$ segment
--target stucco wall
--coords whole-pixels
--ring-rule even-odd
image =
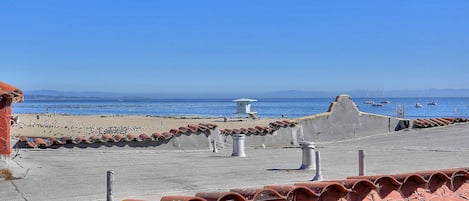
[[[334,102],[332,102],[327,112],[295,119],[298,123],[295,127],[288,127],[282,128],[270,134],[260,135],[247,135],[245,139],[245,145],[251,147],[255,147],[292,146],[296,146],[302,141],[322,142],[348,139],[367,136],[380,133],[385,133],[410,127],[408,120],[368,113],[360,112],[350,96],[346,95],[339,95]],[[167,143],[166,147],[174,149],[208,149],[212,150],[212,141],[216,141],[218,149],[231,148],[233,142],[231,136],[220,135],[218,128],[210,131],[210,134],[191,135],[187,135],[178,136],[172,139]]]
[[[297,119],[298,123],[302,126],[303,130],[304,140],[309,141],[317,141],[315,142],[347,139],[368,136],[373,134],[390,132],[408,127],[408,120],[401,119],[380,115],[361,112],[358,109],[350,96],[346,95],[339,95],[336,99],[330,106],[328,111],[324,113],[305,117]]]

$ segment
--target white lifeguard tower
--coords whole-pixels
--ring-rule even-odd
[[[239,99],[237,99],[232,101],[236,102],[236,109],[235,114],[238,115],[243,115],[256,116],[254,115],[258,112],[252,110],[251,103],[256,101],[258,101],[254,99],[243,98]]]

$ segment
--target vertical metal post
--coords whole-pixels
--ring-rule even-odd
[[[114,171],[110,170],[108,171],[107,172],[107,196],[106,201],[113,201],[113,194],[112,187],[114,179]]]
[[[315,156],[316,162],[315,160],[316,168],[316,173],[312,180],[313,181],[322,181],[323,179],[321,169],[321,162],[320,151],[315,151]]]
[[[365,162],[365,155],[364,150],[359,150],[359,176],[364,176],[366,171]]]

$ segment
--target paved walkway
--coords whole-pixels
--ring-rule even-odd
[[[301,148],[268,148],[264,149],[246,148],[247,158],[230,157],[231,148],[213,154],[210,150],[188,151],[165,151],[154,148],[113,148],[61,149],[53,150],[29,149],[21,150],[15,160],[25,170],[30,170],[25,178],[11,181],[0,181],[0,199],[9,201],[64,200],[106,200],[106,170],[115,170],[114,193],[115,200],[131,198],[158,200],[165,195],[193,195],[197,192],[206,191],[227,191],[232,188],[260,187],[270,184],[288,184],[310,180],[314,175],[314,170],[297,170],[301,164]],[[361,139],[317,144],[317,150],[321,151],[323,176],[325,180],[340,179],[358,174],[358,150],[363,149],[366,153],[367,175],[388,174],[447,168],[469,167],[469,123],[444,127],[404,131],[393,133],[379,134]]]

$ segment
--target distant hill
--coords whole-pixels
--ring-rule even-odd
[[[284,91],[262,92],[234,93],[123,93],[101,92],[70,92],[51,90],[24,91],[25,97],[28,100],[94,100],[117,99],[185,99],[192,98],[196,99],[211,98],[237,98],[241,97],[260,98],[329,98],[334,97],[340,94],[348,94],[355,98],[365,98],[384,97],[388,98],[397,97],[469,97],[469,89],[432,89],[430,90],[392,90],[388,91],[372,90],[357,90],[338,92],[340,91],[306,91],[290,90]]]

